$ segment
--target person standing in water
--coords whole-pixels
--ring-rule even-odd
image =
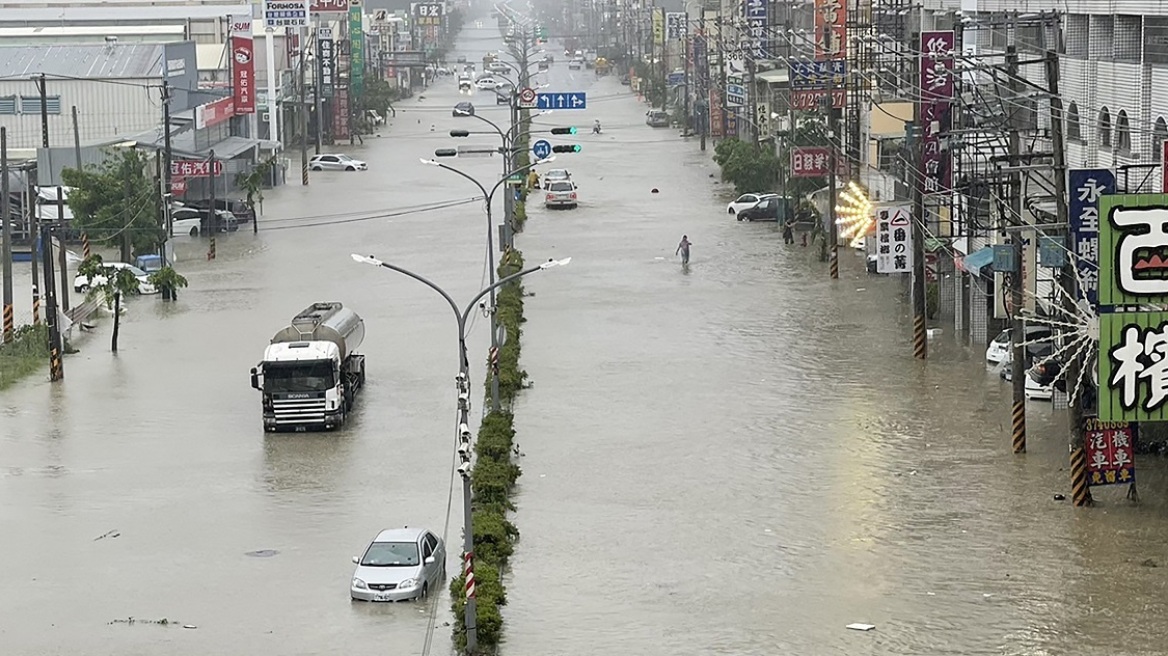
[[[686,235],[683,235],[682,239],[679,244],[675,253],[675,255],[680,254],[683,265],[688,264],[690,257],[690,251],[691,243]]]

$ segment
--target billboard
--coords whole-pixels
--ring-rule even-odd
[[[254,114],[256,110],[255,92],[254,45],[252,30],[252,19],[249,14],[230,17],[230,33],[229,42],[234,110],[237,115]]]
[[[319,87],[322,98],[332,98],[335,85],[335,42],[333,36],[333,31],[331,27],[319,27],[316,36]]]
[[[767,0],[745,0],[745,16],[751,41],[750,46],[755,59],[764,59],[768,57],[768,37],[767,33],[768,23],[768,7]]]
[[[952,189],[951,151],[943,145],[943,137],[948,134],[950,126],[950,115],[955,91],[954,78],[954,58],[955,32],[951,31],[921,32],[920,41],[919,108],[921,137],[920,173],[924,183],[924,194],[946,192]]]
[[[352,96],[363,96],[365,64],[365,40],[362,8],[359,3],[355,2],[350,7],[349,18],[350,88]]]
[[[263,7],[263,13],[266,27],[270,28],[289,27],[304,27],[308,25],[310,9],[309,0],[264,0]]]
[[[846,91],[845,84],[847,69],[847,60],[829,60],[806,61],[790,60],[789,65],[790,104],[792,109],[801,110],[821,109],[829,92],[831,95],[833,108],[840,109],[844,107],[846,102]]]
[[[1168,235],[1164,225],[1168,220],[1168,194],[1141,194],[1137,195],[1100,195],[1098,250],[1099,266],[1099,304],[1105,306],[1168,305]]]
[[[912,271],[913,262],[911,206],[906,205],[878,209],[876,220],[877,272],[886,274],[905,273]]]

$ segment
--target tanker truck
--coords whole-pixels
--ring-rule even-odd
[[[263,359],[251,372],[251,385],[262,393],[263,420],[265,431],[305,431],[311,429],[332,429],[343,425],[355,399],[365,382],[365,357],[354,352],[363,341],[365,331],[363,321],[353,310],[345,308],[338,302],[322,302],[311,305],[294,317],[289,325],[277,332],[265,350]]]

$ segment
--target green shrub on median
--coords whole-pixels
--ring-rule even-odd
[[[509,410],[527,375],[519,367],[521,327],[523,321],[523,288],[519,280],[503,285],[496,297],[498,323],[506,328],[507,340],[499,352],[499,389],[504,411],[488,413],[481,422],[475,446],[476,462],[472,471],[474,562],[476,593],[477,638],[482,651],[492,651],[502,638],[503,622],[500,607],[506,604],[506,591],[501,579],[519,536],[519,531],[506,515],[515,508],[511,496],[522,469],[512,461],[515,434],[513,416]],[[461,573],[451,581],[452,610],[454,615],[453,637],[457,647],[464,651],[466,644],[464,620],[465,605],[464,590],[465,578]],[[520,272],[524,267],[522,253],[513,249],[505,253],[497,270],[499,279]],[[484,389],[489,390],[491,381],[489,372]]]
[[[49,351],[48,346],[48,329],[45,323],[26,325],[16,329],[12,343],[0,345],[0,389],[7,388],[41,368],[48,368]]]

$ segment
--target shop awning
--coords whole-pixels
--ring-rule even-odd
[[[974,252],[961,259],[961,268],[970,273],[976,276],[981,275],[981,270],[985,267],[992,265],[994,258],[993,247],[985,247]]]

